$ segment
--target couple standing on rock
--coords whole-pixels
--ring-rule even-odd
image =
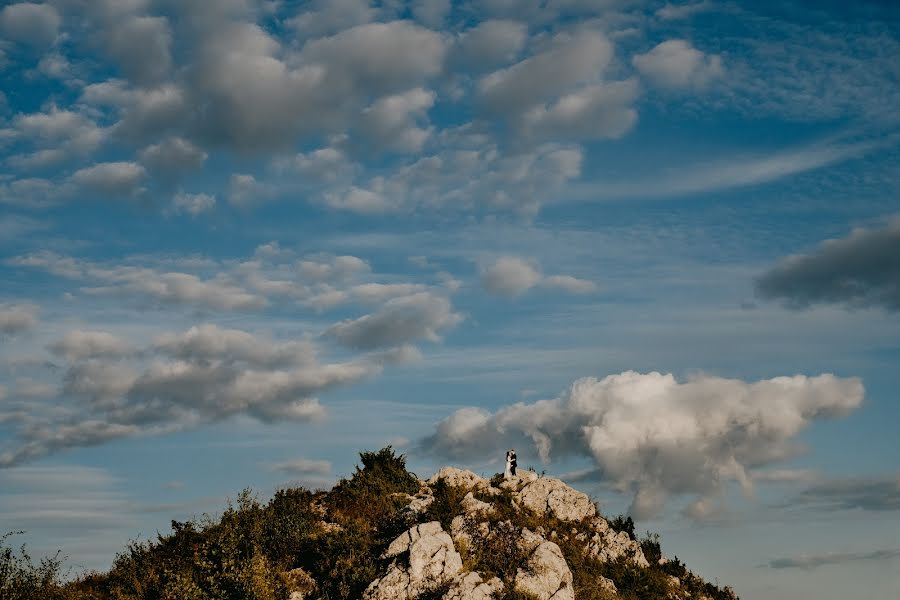
[[[516,476],[517,461],[516,454],[514,449],[510,449],[506,454],[506,465],[505,470],[504,477],[508,479]]]

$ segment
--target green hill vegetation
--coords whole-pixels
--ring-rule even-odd
[[[520,505],[508,489],[489,497],[479,492],[475,498],[492,503],[492,513],[476,517],[462,509],[467,490],[438,479],[427,489],[433,500],[419,513],[408,508],[412,496],[422,491],[424,484],[406,468],[405,458],[387,447],[376,452],[360,452],[361,467],[329,491],[312,491],[302,488],[281,489],[265,504],[246,489],[216,518],[207,516],[184,522],[172,521],[170,532],[149,541],[132,541],[116,556],[108,573],[90,572],[71,578],[65,571],[65,561],[59,554],[34,562],[24,547],[14,548],[12,533],[0,538],[0,599],[9,600],[130,599],[165,600],[250,599],[259,600],[315,599],[342,600],[361,598],[367,587],[384,573],[390,561],[381,557],[393,540],[417,524],[437,521],[448,532],[455,517],[464,516],[466,540],[455,542],[465,570],[500,579],[505,585],[499,600],[534,599],[512,585],[518,567],[527,559],[518,541],[522,528],[551,533],[572,573],[572,590],[575,600],[665,600],[682,599],[737,600],[732,590],[711,585],[692,573],[676,558],[663,561],[658,536],[649,534],[638,541],[649,566],[641,567],[626,559],[604,560],[586,553],[584,540],[591,535],[589,522],[563,522],[552,515],[536,513]],[[609,519],[609,526],[635,540],[634,523],[629,517]],[[441,581],[417,595],[418,600],[442,598],[449,584]],[[614,582],[616,592],[598,585],[602,577]]]

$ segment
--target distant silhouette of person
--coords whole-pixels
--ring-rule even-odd
[[[516,454],[514,449],[510,449],[506,454],[506,467],[504,476],[507,478],[515,477],[516,475],[517,461]]]

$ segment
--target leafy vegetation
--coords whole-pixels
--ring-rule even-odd
[[[434,501],[418,517],[404,508],[421,487],[418,478],[407,470],[405,457],[387,447],[376,452],[360,452],[360,463],[351,477],[342,480],[329,492],[315,492],[300,488],[281,490],[265,505],[249,490],[242,491],[217,519],[208,515],[186,522],[172,521],[170,533],[158,534],[156,540],[132,541],[115,559],[108,573],[87,572],[71,580],[61,571],[64,560],[59,554],[34,563],[24,548],[10,548],[11,533],[0,537],[0,598],[12,600],[204,600],[221,599],[282,600],[295,590],[321,600],[346,600],[360,598],[365,588],[383,572],[387,563],[380,558],[390,541],[417,522],[438,521],[449,531],[454,517],[463,513],[462,502],[467,490],[451,486],[442,480],[431,486]],[[622,600],[661,600],[670,598],[673,576],[693,599],[703,594],[715,600],[737,600],[732,590],[719,588],[694,575],[676,558],[663,562],[658,536],[650,534],[638,541],[651,567],[642,569],[627,561],[604,562],[585,553],[584,542],[592,533],[590,520],[580,523],[563,522],[516,505],[512,492],[503,489],[497,496],[476,491],[475,497],[494,506],[492,514],[477,518],[467,517],[464,522],[465,540],[458,544],[465,568],[478,571],[487,579],[496,575],[506,584],[501,600],[535,600],[510,585],[527,554],[517,542],[523,527],[539,533],[557,532],[554,537],[571,569],[576,600],[610,600],[614,596],[597,584],[601,576],[614,582]],[[610,521],[610,526],[634,538],[634,521],[621,515]],[[420,595],[421,600],[439,599],[446,592],[447,584],[439,584]]]

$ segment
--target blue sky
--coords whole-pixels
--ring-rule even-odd
[[[900,583],[900,487],[897,389],[900,385],[900,159],[900,11],[890,3],[528,0],[381,2],[57,0],[44,3],[4,3],[0,18],[0,530],[28,530],[23,538],[38,555],[61,548],[76,568],[105,568],[129,539],[151,537],[174,520],[219,510],[246,485],[266,496],[282,485],[326,486],[352,471],[359,450],[394,444],[421,477],[448,463],[494,474],[506,447],[515,446],[523,464],[565,478],[594,496],[607,514],[631,511],[641,529],[661,532],[664,550],[751,600],[886,598]]]

